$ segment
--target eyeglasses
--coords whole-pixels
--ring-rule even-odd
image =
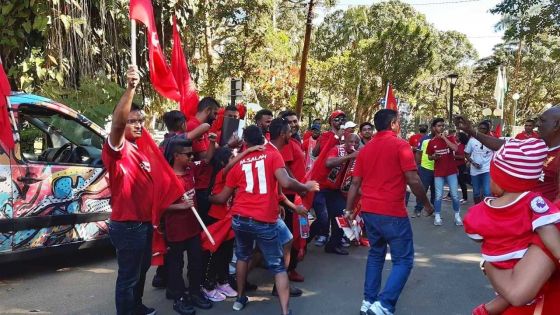
[[[184,155],[190,158],[193,158],[194,157],[194,153],[192,152],[179,152],[176,154]]]
[[[143,125],[145,123],[145,119],[143,118],[139,119],[129,119],[127,120],[127,124],[132,125],[137,125],[135,124]]]

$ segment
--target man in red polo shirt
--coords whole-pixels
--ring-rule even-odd
[[[210,206],[208,199],[209,194],[208,190],[211,179],[212,170],[209,163],[213,155],[216,148],[216,143],[217,138],[215,134],[206,132],[200,136],[193,139],[192,149],[195,154],[195,167],[194,171],[195,177],[195,185],[197,209],[202,219],[205,223],[209,222],[208,217],[208,213]],[[205,123],[210,124],[215,120],[220,105],[216,100],[210,97],[205,97],[199,101],[196,117],[188,119],[186,127],[189,133]]]
[[[416,197],[422,201],[426,210],[430,212],[433,208],[426,196],[425,192],[418,175],[414,156],[407,142],[397,137],[397,133],[400,128],[397,111],[387,109],[382,109],[375,114],[374,121],[377,133],[367,146],[362,149],[358,155],[353,175],[353,180],[348,195],[346,205],[347,209],[353,209],[353,205],[361,188],[361,215],[364,220],[370,245],[366,267],[366,277],[364,287],[364,299],[361,306],[360,314],[393,314],[395,310],[395,305],[412,269],[414,258],[413,236],[405,205],[405,196],[407,183]],[[393,267],[384,288],[380,293],[381,278],[387,250],[389,245]],[[357,212],[353,212],[351,219],[355,218]]]
[[[535,124],[534,120],[530,119],[529,119],[525,121],[524,127],[524,131],[516,135],[515,138],[519,140],[523,140],[531,138],[539,138],[539,134],[538,133],[534,131],[535,125]]]
[[[286,120],[290,126],[292,135],[290,138],[290,142],[280,150],[290,176],[303,183],[306,174],[305,167],[305,156],[302,148],[302,144],[299,138],[299,120],[297,114],[292,111],[287,111],[282,114],[282,118]],[[290,259],[288,269],[288,275],[291,281],[302,282],[304,281],[304,277],[296,271],[298,260],[297,261],[298,250],[292,246]],[[288,210],[285,215],[284,220],[291,232],[294,233],[294,216],[298,215]],[[286,189],[283,192],[292,203],[295,201],[296,192]]]
[[[555,106],[543,112],[539,117],[536,124],[540,136],[549,148],[548,155],[543,167],[543,175],[537,186],[533,191],[540,193],[549,200],[553,201],[559,199],[559,183],[558,179],[560,168],[560,106]],[[498,151],[505,141],[501,139],[479,133],[477,131],[469,120],[461,116],[457,116],[455,120],[455,125],[477,139],[485,146],[494,151]]]
[[[256,151],[248,154],[230,170],[226,178],[226,185],[220,193],[209,197],[213,203],[225,203],[236,189],[231,212],[233,216],[232,225],[236,236],[237,278],[238,297],[232,308],[237,311],[244,308],[249,301],[245,293],[245,285],[248,268],[248,263],[251,258],[255,242],[262,253],[268,269],[275,274],[275,282],[281,305],[282,314],[289,314],[289,282],[283,256],[283,245],[279,238],[277,225],[278,215],[278,183],[284,188],[301,194],[310,191],[318,191],[318,184],[313,181],[302,184],[288,175],[281,154],[273,144],[267,143],[264,151]],[[250,126],[245,129],[243,137],[248,147],[264,144],[265,140],[261,129],[257,126]],[[289,127],[286,123],[287,133]]]
[[[127,87],[113,113],[110,133],[107,140],[103,146],[102,159],[109,175],[109,187],[111,191],[111,203],[112,211],[109,226],[109,235],[117,253],[118,273],[115,294],[116,309],[118,315],[142,314],[156,314],[155,309],[149,308],[142,304],[142,298],[146,273],[149,268],[152,255],[152,212],[154,184],[151,172],[149,158],[139,151],[135,141],[142,136],[143,125],[145,118],[140,108],[132,103],[136,87],[139,81],[139,77],[136,66],[130,66],[127,72]]]

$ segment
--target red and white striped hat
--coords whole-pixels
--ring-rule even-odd
[[[532,138],[525,140],[510,139],[495,153],[491,165],[491,177],[493,181],[506,191],[513,192],[520,192],[530,190],[536,186],[542,173],[543,165],[548,153],[548,146],[540,139],[536,139]]]

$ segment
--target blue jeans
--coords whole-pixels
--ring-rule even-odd
[[[368,301],[372,303],[378,301],[393,314],[397,301],[405,285],[413,267],[414,258],[413,235],[409,219],[406,217],[397,217],[374,214],[362,211],[361,215],[364,220],[370,246],[367,259],[364,289],[364,300]],[[392,264],[392,269],[386,282],[385,286],[380,293],[380,289],[384,264],[387,251],[387,246],[389,246]]]
[[[418,173],[422,183],[426,192],[430,189],[430,203],[434,203],[435,198],[434,179],[434,172],[433,170],[429,170],[422,167],[418,167]],[[424,206],[422,202],[421,203],[417,197],[417,202],[415,208],[414,207],[415,212],[420,212]]]
[[[345,199],[340,190],[325,189],[316,193],[313,205],[313,207],[317,216],[317,220],[313,222],[310,228],[311,229],[310,234],[314,236],[320,235],[327,236],[329,231],[329,221],[330,223],[330,229],[331,235],[328,242],[325,246],[328,248],[332,248],[340,246],[343,235],[343,231],[338,226],[336,219],[337,216],[341,216],[346,205]]]
[[[488,172],[477,175],[471,176],[471,181],[473,189],[473,196],[476,197],[487,197],[491,196],[490,187],[490,174],[491,173]]]
[[[449,186],[451,196],[453,208],[455,213],[460,213],[460,205],[458,193],[458,179],[457,174],[453,174],[445,177],[435,177],[434,181],[435,183],[436,197],[434,207],[437,214],[441,213],[441,209],[443,196],[443,189],[446,181]]]
[[[243,217],[235,215],[232,220],[232,227],[235,233],[235,238],[236,244],[235,253],[238,260],[249,262],[253,253],[255,240],[261,252],[269,270],[275,274],[286,272],[283,254],[283,245],[279,237],[278,228],[277,223],[267,223],[256,221],[251,218]]]
[[[112,243],[116,249],[118,268],[118,274],[116,282],[115,298],[117,315],[128,315],[133,314],[138,307],[142,305],[142,299],[144,288],[146,273],[150,266],[151,260],[152,225],[148,222],[134,222],[130,221],[124,222],[110,221],[109,226],[109,235]]]

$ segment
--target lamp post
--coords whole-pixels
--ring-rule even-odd
[[[516,126],[516,116],[518,101],[520,98],[520,94],[516,92],[516,93],[512,95],[512,99],[514,100],[513,119],[513,125]]]
[[[450,88],[450,93],[449,112],[449,124],[451,125],[453,121],[453,106],[454,88],[456,85],[458,79],[458,75],[454,73],[447,75],[447,81],[449,82]]]

